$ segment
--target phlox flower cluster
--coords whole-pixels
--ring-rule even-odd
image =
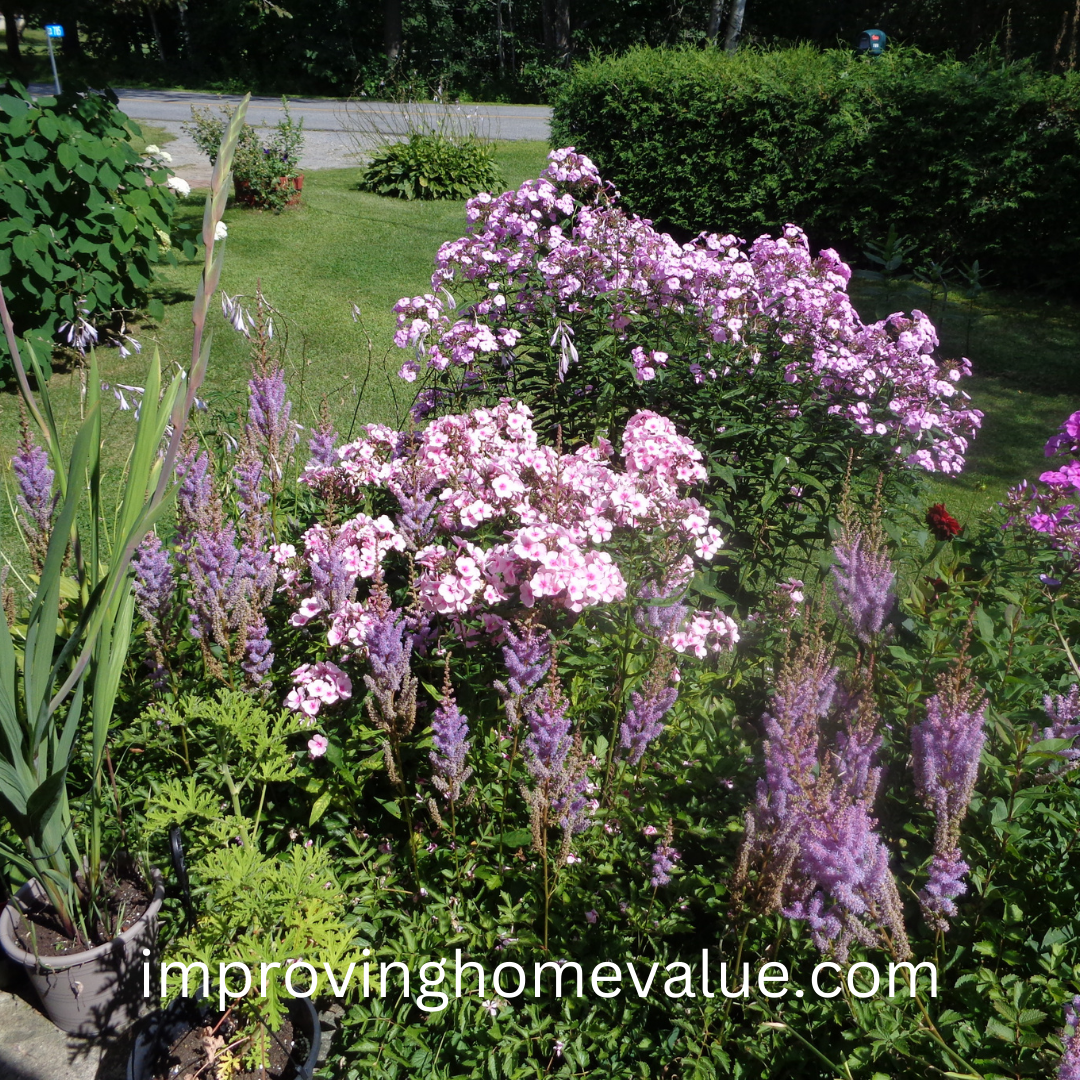
[[[328,660],[312,664],[303,664],[292,672],[293,689],[289,693],[285,702],[287,708],[299,712],[311,723],[324,705],[330,706],[352,697],[352,683],[350,677],[340,668]]]
[[[396,344],[413,352],[400,374],[414,381],[425,366],[435,382],[452,383],[453,378],[499,380],[511,373],[523,338],[552,350],[553,376],[566,380],[579,358],[574,329],[596,319],[604,333],[613,332],[635,382],[652,382],[665,367],[699,384],[722,375],[751,375],[764,355],[781,361],[788,384],[808,384],[834,414],[845,417],[864,434],[887,438],[910,465],[951,473],[961,470],[968,441],[982,419],[956,384],[971,371],[967,360],[941,365],[932,358],[937,341],[933,326],[920,311],[864,325],[846,293],[850,271],[833,250],[812,258],[803,231],[789,224],[780,238],[761,237],[748,247],[733,236],[704,235],[683,246],[642,218],[624,212],[590,160],[572,149],[553,150],[542,176],[502,195],[481,194],[467,204],[469,234],[440,248],[429,294],[398,301]],[[672,354],[672,340],[694,343],[678,361]],[[452,291],[472,290],[476,301],[459,305]]]
[[[1022,514],[1031,529],[1048,537],[1053,546],[1063,551],[1075,566],[1080,566],[1080,410],[1070,415],[1061,426],[1058,434],[1050,438],[1045,445],[1045,455],[1049,457],[1066,453],[1074,456],[1059,468],[1042,473],[1039,479],[1046,489],[1040,489],[1024,481],[1010,492],[1010,504]]]
[[[330,488],[356,498],[376,487],[394,494],[402,510],[396,521],[362,515],[333,528],[317,525],[304,534],[302,551],[279,544],[275,557],[283,566],[282,585],[297,606],[293,625],[303,625],[317,616],[327,624],[330,645],[363,649],[367,607],[356,600],[358,580],[377,577],[389,552],[411,549],[419,573],[414,586],[423,610],[455,619],[484,614],[493,632],[504,625],[496,610],[502,605],[543,606],[575,612],[626,598],[628,585],[619,561],[626,538],[665,537],[674,553],[673,575],[684,583],[694,569],[690,550],[703,560],[713,558],[723,542],[703,505],[684,491],[706,477],[700,453],[666,418],[644,411],[630,418],[623,435],[621,470],[612,444],[603,438],[568,455],[538,442],[528,407],[504,400],[494,408],[440,417],[412,438],[373,424],[360,439],[337,450],[337,466],[311,465],[304,480],[321,491]],[[670,628],[671,647],[700,655],[732,647],[739,633],[727,616],[698,614]]]
[[[746,814],[746,829],[736,880],[740,888],[747,886],[751,867],[759,869],[759,900],[765,908],[808,923],[815,946],[844,960],[854,940],[873,947],[888,939],[899,956],[908,952],[901,901],[872,809],[882,774],[874,759],[880,744],[876,716],[864,698],[841,693],[829,651],[810,641],[786,658],[780,670],[770,709],[762,718],[765,732],[765,775],[758,783],[755,801]]]
[[[962,683],[962,672],[958,671],[941,683],[939,692],[928,700],[926,719],[911,730],[913,768],[918,796],[935,817],[934,847],[928,882],[918,896],[927,922],[935,929],[947,930],[948,919],[958,914],[954,899],[967,892],[963,879],[969,868],[962,858],[958,845],[961,823],[967,812],[974,789],[982,747],[985,741],[984,723],[985,699],[975,700],[971,689]]]

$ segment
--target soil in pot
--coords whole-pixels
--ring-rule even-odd
[[[25,904],[24,917],[16,921],[15,938],[19,946],[28,952],[44,958],[70,956],[108,942],[128,930],[138,922],[151,904],[152,894],[133,872],[119,875],[106,875],[103,890],[106,902],[106,911],[89,930],[92,939],[88,942],[80,935],[74,940],[65,934],[54,909],[48,904],[33,900]]]
[[[231,1010],[224,1015],[194,999],[178,997],[165,1009],[146,1019],[139,1032],[128,1062],[127,1080],[222,1080],[308,1080],[312,1077],[321,1039],[318,1016],[308,999],[296,999],[291,1002],[283,1026],[268,1036],[269,1054],[265,1070],[246,1071],[236,1067],[250,1044],[244,1041]],[[229,1048],[236,1050],[230,1060]]]
[[[0,914],[0,947],[9,959],[24,968],[48,1018],[64,1031],[86,1037],[119,1033],[137,1018],[142,1002],[142,971],[144,957],[153,953],[157,934],[157,915],[165,893],[159,872],[152,870],[153,896],[148,898],[145,886],[132,874],[112,881],[112,899],[99,925],[90,929],[90,935],[108,939],[95,945],[65,937],[39,882],[28,882]]]
[[[308,1047],[302,1042],[298,1045],[297,1035],[290,1020],[286,1019],[278,1031],[271,1033],[267,1041],[268,1057],[267,1068],[250,1071],[228,1065],[221,1069],[210,1061],[229,1060],[231,1053],[241,1060],[247,1047],[237,1032],[237,1028],[230,1018],[216,1027],[210,1023],[188,1030],[169,1048],[167,1060],[158,1064],[153,1080],[218,1080],[223,1073],[233,1080],[293,1080],[297,1075],[297,1065],[303,1062]]]

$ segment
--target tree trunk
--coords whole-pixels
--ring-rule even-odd
[[[517,71],[516,54],[516,36],[513,17],[513,0],[507,0],[507,25],[509,37],[509,64],[511,72],[516,75]]]
[[[151,25],[152,31],[157,47],[160,59],[162,63],[166,63],[166,55],[159,26],[154,9],[153,4],[148,4],[147,9]]]
[[[0,12],[3,16],[5,21],[5,30],[8,58],[13,68],[17,71],[21,68],[21,56],[17,17],[10,3],[5,3],[0,8]]]
[[[572,49],[570,7],[570,0],[554,0],[554,47],[557,60],[561,65],[569,65]]]
[[[710,14],[707,31],[707,39],[710,45],[715,45],[719,33],[724,6],[724,0],[712,0]]]
[[[64,19],[63,25],[64,29],[64,36],[61,43],[61,51],[66,60],[80,60],[83,56],[83,52],[76,18]]]
[[[503,0],[494,0],[495,4],[495,19],[497,51],[498,73],[501,81],[505,76],[505,59],[503,33],[503,21],[502,4]]]
[[[403,32],[402,27],[401,0],[384,0],[384,37],[385,53],[388,66],[392,68],[398,64],[401,52]]]
[[[725,51],[730,54],[735,52],[742,27],[745,12],[746,0],[732,0],[731,6],[726,29],[724,47]]]
[[[553,0],[541,0],[541,9],[543,28],[543,34],[545,51],[549,59],[553,56],[555,43],[554,24],[554,15]]]

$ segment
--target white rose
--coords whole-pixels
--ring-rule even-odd
[[[188,182],[177,176],[171,176],[167,182],[167,186],[177,194],[181,198],[186,198],[191,193],[191,188]]]

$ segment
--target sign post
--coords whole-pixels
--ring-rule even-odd
[[[61,92],[61,86],[58,74],[53,45],[53,38],[62,39],[64,36],[64,27],[59,24],[48,24],[45,28],[49,53],[54,79],[56,94],[59,96]]]

